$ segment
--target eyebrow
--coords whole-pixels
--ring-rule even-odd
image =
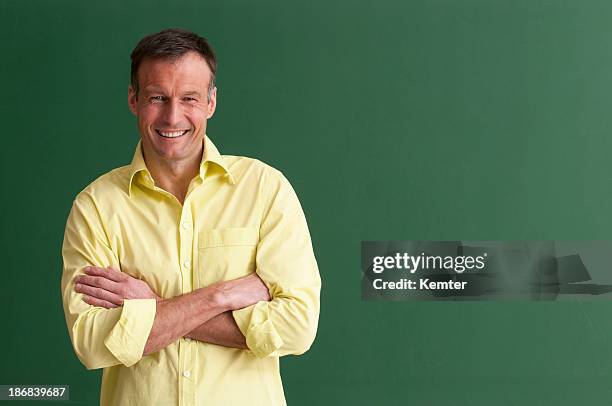
[[[153,85],[154,86],[149,86],[145,87],[144,91],[151,93],[165,93],[161,87]],[[192,96],[201,97],[200,93],[198,91],[192,90],[193,91],[188,91],[184,93],[183,92],[183,96]]]

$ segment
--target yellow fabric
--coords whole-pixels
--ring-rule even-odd
[[[68,330],[77,356],[88,369],[104,368],[101,393],[101,405],[285,405],[279,369],[279,356],[304,353],[313,342],[318,322],[320,279],[306,222],[299,202],[289,183],[280,172],[254,159],[221,155],[209,139],[205,137],[204,152],[199,174],[191,181],[183,207],[174,196],[155,186],[144,161],[139,142],[131,165],[118,168],[100,177],[77,195],[67,222],[62,253],[64,264],[61,287]],[[234,279],[256,271],[269,288],[272,300],[232,312],[250,350],[233,349],[188,339],[180,339],[158,352],[143,357],[142,353],[155,316],[155,300],[127,300],[122,308],[104,309],[90,306],[82,301],[82,295],[73,291],[73,280],[88,265],[114,268],[145,281],[162,297],[171,298],[222,280]]]

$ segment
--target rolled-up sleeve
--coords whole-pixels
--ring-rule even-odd
[[[260,229],[260,240],[257,248],[256,261],[256,272],[269,288],[272,301],[262,302],[233,312],[234,318],[239,328],[246,338],[247,347],[258,357],[279,356],[290,354],[302,354],[310,348],[316,335],[319,315],[319,301],[321,282],[308,228],[302,208],[292,187],[281,173],[275,170],[270,172],[264,184],[267,198],[263,207],[263,216]]]
[[[85,192],[81,192],[74,201],[66,226],[62,250],[63,268],[61,287],[64,311],[67,325],[72,344],[77,356],[87,369],[95,369],[120,364],[131,366],[141,359],[156,314],[156,303],[154,299],[125,300],[123,307],[106,309],[89,305],[82,300],[83,295],[74,291],[74,280],[78,275],[82,275],[85,267],[92,266],[119,268],[117,257],[109,245],[100,214],[92,197]]]

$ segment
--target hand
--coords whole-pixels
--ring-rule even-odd
[[[82,275],[75,278],[75,291],[84,294],[83,301],[93,306],[108,308],[121,307],[126,299],[144,299],[153,298],[157,300],[162,300],[149,286],[146,282],[132,277],[111,267],[105,268],[90,266],[84,269],[86,275]]]
[[[219,282],[215,286],[222,295],[230,310],[236,310],[244,308],[261,301],[270,301],[271,299],[268,288],[255,272],[250,275],[229,281]]]

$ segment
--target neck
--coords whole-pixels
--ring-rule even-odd
[[[143,147],[143,154],[147,167],[153,178],[155,185],[165,190],[175,196],[180,203],[183,204],[191,181],[199,172],[203,149],[195,156],[179,161],[172,161],[156,159],[148,159]]]

